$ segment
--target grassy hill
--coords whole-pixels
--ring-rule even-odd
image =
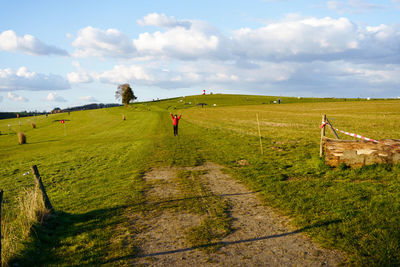
[[[204,95],[184,96],[175,98],[145,102],[141,102],[134,105],[148,107],[155,106],[167,109],[184,109],[197,107],[202,103],[207,104],[202,107],[239,106],[246,105],[255,105],[278,104],[279,100],[281,104],[300,103],[334,102],[355,101],[365,101],[365,99],[351,98],[353,99],[339,98],[313,98],[293,97],[271,96],[249,95],[213,94]]]
[[[216,95],[192,96],[159,101],[133,104],[129,108],[123,107],[50,115],[0,121],[0,188],[5,191],[3,209],[8,224],[13,224],[18,230],[18,195],[26,188],[32,188],[34,184],[32,174],[24,175],[34,163],[38,166],[56,214],[49,218],[44,226],[33,226],[33,233],[24,244],[20,237],[13,261],[21,266],[44,265],[100,265],[113,259],[136,254],[138,249],[134,236],[141,231],[140,224],[132,226],[129,219],[132,214],[144,212],[142,206],[147,185],[142,178],[144,172],[153,166],[194,166],[210,160],[224,165],[232,175],[260,193],[265,202],[291,217],[296,226],[306,228],[308,234],[324,245],[348,252],[351,263],[359,265],[395,265],[400,263],[400,238],[398,230],[400,225],[400,166],[369,166],[361,169],[329,168],[318,158],[320,114],[327,114],[337,128],[362,134],[376,139],[397,138],[400,119],[399,102],[395,100],[361,101],[254,96]],[[178,139],[173,136],[169,112],[183,113]],[[264,154],[260,155],[256,113],[260,120]],[[18,146],[16,132],[22,130],[27,136],[27,144]],[[249,166],[239,166],[238,160],[246,160]],[[269,104],[281,98],[282,104]],[[38,128],[30,127],[33,119]],[[66,120],[65,127],[60,123],[61,118]],[[199,103],[209,104],[202,109]],[[121,120],[124,114],[128,120]]]

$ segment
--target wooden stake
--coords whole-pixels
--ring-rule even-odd
[[[0,193],[0,266],[1,264],[1,258],[2,260],[1,255],[2,248],[1,243],[1,235],[2,237],[1,232],[1,209],[3,197],[3,190],[1,190]]]
[[[328,118],[326,118],[328,124],[335,135],[337,139],[341,139],[340,138],[333,127]]]
[[[263,151],[262,140],[261,136],[260,127],[258,116],[258,112],[256,115],[257,122],[258,124],[258,129],[259,137],[260,145],[261,153],[263,156]]]
[[[48,197],[46,193],[45,188],[43,184],[38,170],[36,165],[34,165],[30,167],[36,180],[42,193],[43,198],[45,203],[45,207],[49,209],[50,211],[54,211],[54,210]]]
[[[324,156],[323,155],[323,137],[325,137],[325,126],[321,128],[321,132],[320,147],[320,157]],[[326,122],[326,115],[322,115],[322,124],[323,126]]]

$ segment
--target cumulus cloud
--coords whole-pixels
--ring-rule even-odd
[[[78,98],[80,99],[78,100],[81,100],[87,102],[97,102],[99,101],[92,96],[82,96]]]
[[[148,73],[146,71],[143,67],[135,65],[126,66],[124,65],[117,65],[112,69],[99,74],[94,74],[95,78],[101,82],[105,83],[114,84],[119,84],[129,82],[140,81],[143,85],[153,80],[153,77]]]
[[[28,102],[28,99],[24,98],[26,97],[23,97],[11,92],[8,92],[8,99],[13,100],[11,101],[22,102]]]
[[[93,81],[93,79],[90,74],[89,74],[85,72],[72,72],[67,74],[68,81],[72,84],[81,83],[89,83]]]
[[[0,35],[0,50],[6,51],[17,52],[22,52],[31,55],[50,55],[54,54],[55,55],[68,56],[68,52],[55,46],[48,45],[42,42],[42,41],[31,35],[27,34],[22,37],[18,36],[13,30],[5,30]]]
[[[148,15],[140,22],[144,25],[154,25],[165,26],[162,31],[146,32],[140,34],[132,40],[117,30],[109,30],[105,31],[91,27],[85,28],[79,31],[78,37],[73,44],[78,48],[73,55],[82,56],[123,57],[133,60],[140,58],[145,61],[171,59],[187,61],[205,59],[242,62],[243,63],[253,60],[276,61],[308,61],[317,60],[328,61],[345,59],[354,61],[371,60],[380,60],[384,58],[390,58],[394,61],[399,59],[397,48],[400,38],[400,29],[397,25],[361,26],[343,17],[337,19],[328,17],[323,18],[290,16],[280,21],[273,22],[258,28],[243,28],[232,31],[230,36],[223,34],[210,24],[200,21],[190,21],[190,27],[179,26],[180,21],[162,14],[153,13]],[[80,70],[79,73],[71,73],[69,78],[70,82],[90,82],[89,75]]]
[[[380,25],[368,26],[356,24],[347,18],[289,16],[279,21],[270,22],[262,27],[236,29],[229,34],[224,34],[206,22],[191,20],[188,26],[182,25],[180,20],[161,14],[154,13],[146,16],[138,23],[142,25],[150,25],[163,28],[152,32],[143,32],[132,40],[115,29],[118,36],[124,36],[127,51],[131,52],[127,57],[136,64],[120,64],[111,69],[100,72],[88,72],[75,63],[78,71],[67,74],[70,83],[97,81],[102,83],[117,84],[128,82],[138,85],[153,86],[164,88],[175,88],[202,87],[253,90],[270,94],[276,93],[289,94],[293,92],[322,96],[328,92],[335,92],[337,96],[349,94],[349,87],[359,88],[372,91],[378,88],[398,88],[400,81],[397,74],[400,58],[398,51],[400,40],[400,28],[396,25]],[[86,55],[99,55],[118,58],[121,54],[114,51],[106,45],[101,46],[91,45],[92,51]],[[363,8],[378,8],[359,1],[335,2],[331,1],[330,5],[341,4],[355,6],[365,4]],[[98,36],[108,36],[106,31],[90,28],[90,32],[99,32],[92,40],[103,39]],[[108,43],[119,45],[119,42],[110,42],[106,37]]]
[[[89,83],[93,81],[93,79],[92,75],[87,72],[81,65],[78,61],[74,61],[73,63],[72,61],[72,65],[77,68],[78,71],[76,72],[72,72],[67,74],[67,78],[68,80],[71,84],[84,83]]]
[[[138,24],[142,25],[143,26],[153,26],[170,28],[177,27],[182,27],[187,29],[191,27],[191,23],[190,21],[178,20],[173,17],[174,16],[168,17],[164,14],[152,13],[147,15],[141,20],[138,20]]]
[[[56,102],[66,102],[66,100],[61,96],[56,93],[52,92],[48,94],[46,98],[47,101]]]
[[[72,45],[78,49],[72,54],[76,57],[86,57],[90,56],[99,57],[126,57],[130,55],[135,52],[135,50],[131,40],[125,35],[119,31],[115,29],[111,29],[103,30],[89,26],[80,30],[79,30],[78,34]]]
[[[0,69],[0,91],[4,91],[27,90],[31,91],[50,90],[60,90],[69,89],[70,85],[68,81],[61,76],[52,74],[42,74],[34,72],[30,72],[26,67],[21,67],[15,71],[9,68],[4,69]]]
[[[216,58],[224,54],[224,50],[220,50],[221,45],[224,41],[224,37],[219,32],[209,25],[202,22],[194,21],[190,28],[178,27],[169,28],[163,32],[157,31],[153,33],[142,33],[133,42],[139,54],[143,55],[158,56],[187,60],[212,56]]]
[[[269,24],[263,27],[255,29],[244,28],[234,32],[234,53],[243,58],[283,61],[309,61],[320,60],[325,61],[340,60],[344,59],[351,62],[372,61],[378,62],[383,59],[386,60],[399,61],[399,56],[397,50],[398,44],[400,40],[400,30],[398,26],[394,25],[381,25],[377,27],[362,27],[353,23],[346,18],[333,19],[328,17],[324,18],[312,18],[296,19],[286,20]]]
[[[260,58],[272,60],[294,60],[303,56],[312,57],[318,57],[322,59],[327,55],[340,53],[348,50],[357,49],[359,45],[358,31],[358,27],[345,18],[334,19],[327,17],[322,19],[312,18],[298,19],[272,23],[264,27],[256,29],[243,28],[234,32],[234,37],[236,53],[252,58]]]

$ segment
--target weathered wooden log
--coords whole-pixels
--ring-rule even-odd
[[[377,163],[394,164],[400,163],[400,140],[390,139],[382,140],[378,143],[362,140],[338,140],[324,137],[323,140],[325,159],[326,164],[332,166],[337,166],[343,163],[352,167],[360,167]]]
[[[43,198],[45,203],[45,207],[49,209],[50,211],[54,211],[54,210],[50,201],[45,190],[45,188],[42,182],[38,169],[36,165],[34,165],[30,167],[36,180],[42,193]]]

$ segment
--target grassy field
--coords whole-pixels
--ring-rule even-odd
[[[99,265],[113,259],[138,253],[127,214],[144,212],[142,205],[147,185],[141,176],[150,166],[193,166],[212,161],[226,166],[232,175],[260,193],[267,204],[292,218],[294,225],[307,229],[308,234],[325,246],[340,249],[348,253],[350,263],[357,265],[400,265],[400,166],[369,166],[361,169],[329,168],[318,158],[321,115],[326,114],[337,128],[361,134],[376,139],[397,138],[400,119],[400,102],[395,100],[363,101],[340,101],[336,99],[302,99],[281,97],[282,105],[268,104],[277,97],[218,95],[180,97],[164,101],[134,104],[129,108],[122,107],[37,117],[21,118],[21,129],[27,136],[27,145],[18,145],[16,134],[20,129],[18,119],[0,120],[0,188],[5,191],[3,209],[9,224],[13,222],[17,195],[25,188],[31,188],[34,183],[32,175],[24,175],[34,163],[38,166],[56,212],[43,226],[35,225],[31,237],[18,245],[18,254],[10,261],[25,265]],[[169,112],[183,113],[178,139],[173,136]],[[260,155],[256,116],[259,116],[265,155]],[[196,174],[186,174],[192,178],[189,188],[197,191]],[[62,123],[55,120],[66,119],[66,137]],[[250,165],[240,166],[238,160],[246,160]],[[35,130],[29,125],[32,121],[38,126]],[[203,109],[197,103],[208,103]],[[124,113],[127,117],[126,121],[121,120]]]
[[[31,174],[24,176],[30,165],[36,164],[39,168],[53,205],[57,212],[55,218],[49,222],[48,229],[38,227],[37,231],[45,231],[36,236],[43,240],[31,239],[29,244],[21,247],[17,261],[28,265],[42,263],[53,265],[69,265],[94,264],[102,262],[106,254],[123,253],[120,248],[109,249],[112,237],[124,222],[123,211],[130,205],[141,201],[143,184],[140,178],[146,167],[146,161],[153,148],[153,136],[157,131],[161,116],[159,112],[137,112],[130,109],[113,108],[91,111],[73,112],[69,115],[63,114],[35,117],[36,129],[31,128],[29,120],[33,118],[21,118],[21,129],[27,136],[27,145],[17,145],[15,131],[19,130],[18,120],[8,120],[0,121],[1,133],[1,172],[0,188],[5,190],[5,204],[3,208],[6,213],[12,213],[16,195],[23,189],[33,186],[34,181]],[[66,119],[66,137],[62,124],[55,120]],[[128,120],[122,121],[122,114],[126,114]],[[12,124],[11,131],[8,131],[8,124]]]
[[[182,131],[191,133],[201,140],[203,155],[207,155],[207,159],[230,167],[234,176],[246,183],[255,190],[261,190],[263,197],[267,203],[293,218],[296,225],[309,228],[308,233],[327,247],[336,247],[348,252],[351,262],[358,265],[396,265],[400,263],[400,238],[399,234],[400,218],[400,195],[399,166],[377,165],[352,170],[347,168],[337,169],[326,167],[318,157],[321,115],[326,113],[336,127],[379,139],[398,138],[398,127],[400,120],[400,108],[398,100],[366,102],[316,103],[261,106],[250,106],[183,110],[185,123]],[[260,155],[256,116],[259,115],[264,147],[264,155]],[[249,166],[240,167],[238,163],[240,159],[248,160]]]

